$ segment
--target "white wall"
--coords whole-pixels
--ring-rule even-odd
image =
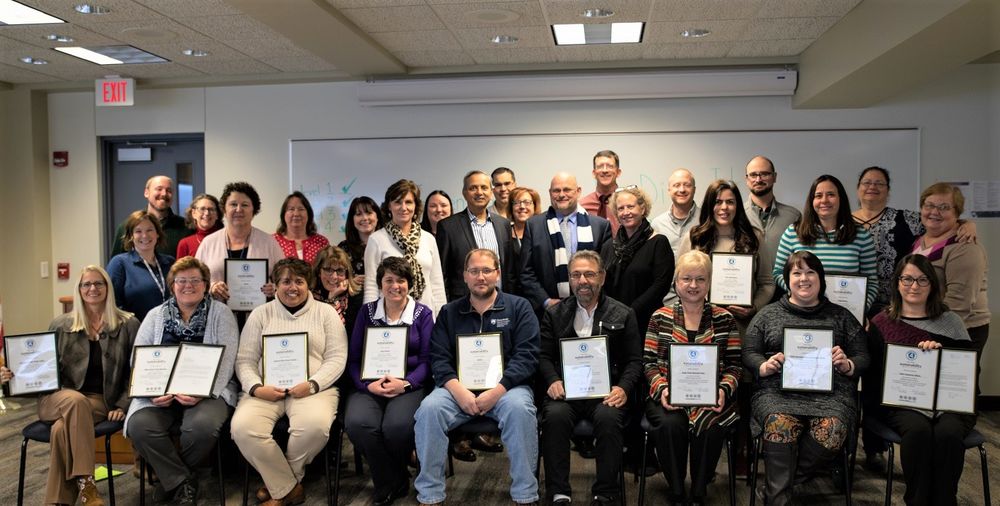
[[[921,180],[925,185],[939,179],[957,180],[997,178],[1000,146],[992,142],[1000,131],[1000,65],[967,66],[947,77],[874,107],[855,110],[792,110],[789,99],[782,97],[433,106],[386,108],[362,108],[356,103],[354,83],[221,87],[201,89],[137,91],[135,108],[94,110],[92,93],[51,94],[49,108],[52,149],[70,148],[72,168],[53,171],[51,201],[53,221],[53,261],[73,261],[74,267],[98,260],[99,239],[100,194],[96,145],[100,135],[199,131],[201,125],[205,134],[208,191],[218,193],[227,181],[250,180],[261,194],[264,208],[254,224],[266,230],[274,229],[280,204],[288,189],[289,139],[432,135],[620,131],[921,127]],[[1000,247],[1000,222],[982,221],[979,230],[988,249]],[[1000,395],[1000,369],[984,372],[984,392]],[[780,171],[795,170],[781,165],[781,153],[769,153],[762,147],[761,151],[775,159]],[[917,169],[895,168],[892,177],[903,178]],[[1000,359],[1000,344],[987,347],[988,356]],[[68,293],[66,284],[54,283],[55,296]],[[330,160],[331,170],[351,171],[351,167],[340,167],[337,160]],[[664,172],[673,168],[671,160],[663,160]],[[414,164],[433,164],[435,160],[413,160]],[[407,167],[399,167],[401,177]]]

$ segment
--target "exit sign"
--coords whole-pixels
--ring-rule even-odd
[[[96,106],[132,106],[134,103],[134,97],[135,83],[133,78],[121,78],[115,77],[96,80],[95,88]]]

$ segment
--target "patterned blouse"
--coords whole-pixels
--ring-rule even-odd
[[[879,289],[877,294],[875,308],[888,305],[890,292],[892,288],[891,280],[897,261],[908,253],[915,239],[924,233],[924,228],[920,221],[920,215],[917,211],[905,210],[897,210],[887,206],[878,219],[869,225],[868,230],[873,239],[876,252],[876,272],[879,282]],[[857,224],[864,226],[864,222],[855,218]]]

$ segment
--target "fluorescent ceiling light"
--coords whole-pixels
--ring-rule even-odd
[[[644,25],[644,22],[629,22],[627,23],[601,23],[579,24],[559,24],[553,25],[553,31],[557,45],[603,44],[614,43],[636,43],[641,42]]]
[[[71,47],[58,47],[54,49],[91,62],[102,65],[129,64],[164,63],[170,61],[129,45],[115,45],[113,46]]]
[[[64,20],[54,17],[36,9],[27,6],[12,0],[0,0],[0,26],[9,25],[46,24],[65,23]]]
[[[59,47],[53,49],[76,57],[82,59],[101,65],[121,64],[124,62],[121,61],[82,47]]]

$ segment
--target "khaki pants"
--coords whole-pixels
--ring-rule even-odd
[[[271,402],[242,394],[231,422],[231,435],[245,458],[260,474],[271,496],[275,498],[284,498],[304,476],[304,468],[326,445],[336,413],[338,401],[338,392],[336,388],[330,388],[319,393],[298,399],[289,397],[281,401]],[[290,424],[287,450],[283,453],[272,437],[272,430],[277,420],[286,414]]]
[[[106,418],[108,411],[102,396],[97,394],[84,394],[71,389],[62,389],[53,393],[41,396],[38,402],[38,415],[40,420],[55,423],[51,426],[50,449],[50,462],[47,480],[45,504],[75,504],[79,493],[75,478],[93,475],[95,463],[95,444],[94,425]]]

